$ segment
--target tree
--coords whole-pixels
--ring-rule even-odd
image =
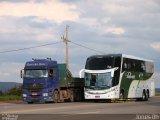
[[[4,94],[0,89],[0,96],[4,95]]]
[[[16,87],[9,89],[11,90],[8,90],[7,94],[10,95],[14,95],[21,96],[22,94],[21,90],[21,86],[19,87],[14,86]]]

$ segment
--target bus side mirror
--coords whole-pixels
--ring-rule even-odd
[[[53,69],[50,69],[49,72],[49,77],[53,77]]]
[[[82,78],[82,73],[85,72],[85,69],[81,69],[79,73],[79,78]]]
[[[23,68],[20,72],[20,77],[23,78],[23,70],[24,72]]]

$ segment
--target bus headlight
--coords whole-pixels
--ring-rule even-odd
[[[27,94],[23,94],[23,97],[27,97]]]
[[[44,98],[46,96],[48,96],[48,93],[43,93]]]

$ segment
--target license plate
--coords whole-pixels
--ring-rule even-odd
[[[100,96],[95,96],[95,98],[100,98]]]
[[[36,93],[32,93],[32,96],[36,96],[38,94]]]

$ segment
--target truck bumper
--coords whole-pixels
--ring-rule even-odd
[[[53,102],[53,101],[52,97],[49,97],[37,96],[32,97],[34,96],[29,96],[27,97],[23,97],[23,101],[29,103],[34,103],[32,102],[36,103],[34,102],[40,103]]]

